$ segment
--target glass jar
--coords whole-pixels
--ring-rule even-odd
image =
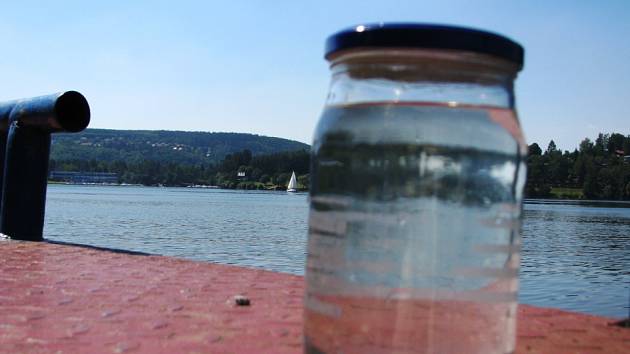
[[[413,24],[361,25],[329,37],[326,52],[333,74],[326,106],[316,129],[312,147],[309,226],[305,302],[305,352],[310,353],[507,353],[514,352],[517,299],[522,193],[526,175],[525,164],[526,145],[515,113],[513,82],[523,63],[523,47],[504,37],[487,32],[457,27]]]

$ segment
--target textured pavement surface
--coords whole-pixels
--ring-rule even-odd
[[[299,276],[240,267],[204,263],[159,256],[134,255],[66,245],[12,241],[0,241],[0,353],[302,353],[302,314],[303,278]],[[519,306],[517,353],[630,353],[630,329],[611,325],[613,319],[523,305]],[[239,295],[249,299],[249,306],[238,306],[234,298]]]

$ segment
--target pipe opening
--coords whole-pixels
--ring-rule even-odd
[[[75,91],[68,91],[59,96],[55,104],[55,111],[57,120],[65,132],[78,132],[84,130],[88,125],[90,121],[90,110],[88,102],[83,95]]]

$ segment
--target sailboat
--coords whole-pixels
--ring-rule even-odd
[[[287,192],[297,192],[297,188],[298,188],[296,176],[294,171],[293,170],[292,175],[290,181],[287,188]]]

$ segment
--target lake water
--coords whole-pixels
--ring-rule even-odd
[[[48,185],[45,237],[52,240],[137,251],[199,260],[261,268],[303,275],[306,243],[308,207],[306,194],[205,189],[97,186]],[[620,318],[628,315],[630,299],[630,203],[585,203],[530,201],[525,205],[519,300],[524,303]]]

